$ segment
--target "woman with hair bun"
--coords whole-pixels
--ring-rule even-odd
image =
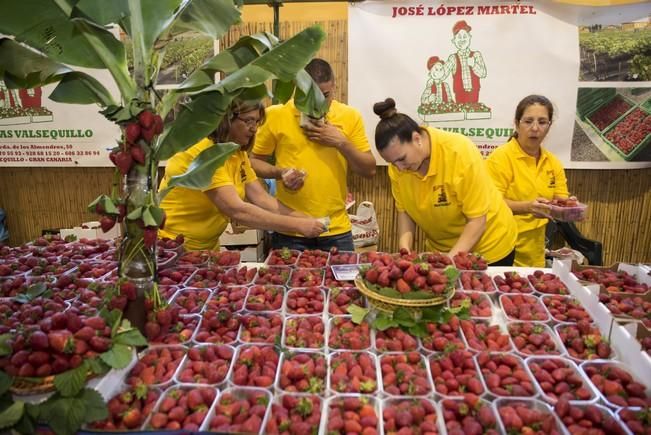
[[[479,253],[493,266],[511,266],[515,255],[514,247],[517,235],[516,223],[510,210],[493,184],[486,170],[480,153],[472,141],[463,135],[419,125],[410,117],[397,111],[394,99],[388,98],[373,107],[375,113],[381,118],[375,130],[375,141],[378,152],[390,164],[389,170],[392,192],[398,212],[399,248],[412,249],[416,224],[420,227],[427,236],[427,249],[448,252],[452,256],[462,251]]]

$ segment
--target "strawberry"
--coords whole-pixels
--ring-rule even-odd
[[[142,415],[139,409],[135,408],[131,408],[122,415],[122,420],[125,426],[129,429],[133,429],[139,427],[142,423]]]
[[[68,353],[74,350],[74,342],[72,338],[72,332],[65,330],[59,330],[55,331],[51,331],[48,335],[49,343],[51,348],[57,352],[62,353]]]
[[[148,143],[151,143],[156,133],[155,132],[154,128],[146,128],[142,130],[142,136],[144,140]]]
[[[44,350],[48,349],[49,345],[48,336],[44,332],[40,331],[36,331],[31,334],[30,340],[30,345],[33,350]]]
[[[139,124],[135,122],[130,122],[125,128],[124,133],[126,141],[131,144],[135,144],[139,138],[141,133],[141,129]]]
[[[122,175],[126,175],[131,168],[133,163],[133,159],[130,153],[126,151],[120,151],[116,153],[114,163]]]
[[[107,337],[103,337],[95,336],[96,337],[92,337],[89,343],[92,349],[100,353],[104,352],[108,350],[111,344],[111,340]]]
[[[147,226],[143,231],[143,240],[145,247],[150,248],[152,248],[155,244],[157,239],[158,229],[157,227]]]
[[[145,152],[140,146],[136,145],[132,145],[130,148],[130,152],[131,156],[136,163],[140,164],[144,164],[145,162],[146,156]]]
[[[164,123],[160,115],[155,115],[154,118],[153,126],[153,130],[155,134],[159,134],[163,132],[164,127]]]
[[[138,121],[141,127],[145,128],[143,129],[148,129],[152,127],[154,123],[154,115],[151,111],[147,110],[143,110],[138,116]]]

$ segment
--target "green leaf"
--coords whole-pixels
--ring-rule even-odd
[[[390,328],[399,326],[398,323],[388,316],[384,314],[379,314],[372,323],[372,328],[382,331],[386,330]]]
[[[13,382],[13,378],[9,376],[6,372],[2,371],[0,371],[0,395],[2,395],[6,393],[9,389]],[[2,336],[0,336],[1,338],[9,334],[5,334]]]
[[[420,290],[422,291],[413,291],[402,294],[404,299],[411,300],[431,299],[434,295],[430,292]]]
[[[438,307],[426,307],[421,309],[421,319],[426,322],[437,323],[437,324],[442,323],[443,316],[442,312],[444,308],[440,306]]]
[[[95,374],[100,375],[107,373],[111,368],[99,358],[92,358],[86,360],[89,370]]]
[[[138,207],[133,210],[126,216],[128,220],[136,220],[142,217],[144,207],[140,206],[142,207]]]
[[[240,22],[240,11],[235,6],[233,0],[194,0],[189,2],[179,15],[179,19],[174,24],[172,31],[174,33],[185,31],[196,31],[211,37],[214,39],[219,39],[227,33],[232,25]],[[158,6],[151,6],[154,8]]]
[[[100,82],[90,75],[80,72],[72,72],[64,75],[54,90],[49,96],[51,100],[63,103],[82,104],[91,104],[96,103],[103,107],[116,104],[110,93]]]
[[[106,308],[102,308],[99,313],[99,314],[105,321],[107,325],[113,329],[118,327],[120,323],[122,316],[122,312],[116,309],[110,311]]]
[[[328,110],[327,101],[318,86],[309,75],[306,71],[302,71],[297,75],[296,84],[296,89],[294,97],[295,107],[301,112],[315,119],[319,119],[325,116]]]
[[[83,390],[80,398],[85,404],[86,411],[85,416],[85,423],[87,423],[104,420],[108,417],[108,410],[107,406],[99,392],[93,389],[87,389],[89,388]]]
[[[132,329],[125,331],[118,334],[114,337],[113,342],[118,344],[122,344],[128,346],[146,346],[148,343],[144,336],[136,329]]]
[[[410,311],[403,307],[398,307],[400,308],[395,309],[393,313],[393,319],[398,322],[402,324],[401,322],[407,321],[408,322],[414,322],[414,319]]]
[[[86,383],[88,370],[88,367],[85,361],[76,368],[67,371],[57,375],[54,378],[54,387],[60,392],[63,397],[71,397],[77,395],[83,388]]]
[[[379,294],[388,297],[401,299],[403,294],[394,289],[385,287],[376,287],[377,290],[374,290]]]
[[[347,309],[347,312],[352,315],[352,319],[353,323],[358,324],[362,323],[364,319],[370,310],[367,308],[363,308],[354,304],[350,304]]]
[[[100,354],[100,358],[111,367],[116,369],[120,369],[124,368],[128,365],[132,358],[132,353],[131,348],[122,344],[114,343],[111,349],[104,353]]]
[[[120,23],[129,16],[128,5],[128,0],[112,0],[109,2],[93,0],[77,0],[75,7],[71,10],[71,17],[85,17],[101,25],[108,25],[114,23]],[[125,27],[124,31],[129,31]]]
[[[448,266],[444,269],[444,273],[448,279],[448,283],[454,286],[454,285],[459,278],[460,274],[460,272],[456,267],[452,266]]]
[[[9,38],[0,38],[0,71],[4,71],[4,79],[8,87],[21,87],[30,88],[39,85],[44,85],[56,82],[62,79],[65,75],[73,72],[73,70],[66,66],[50,59],[45,56],[26,47]]]
[[[239,149],[239,145],[229,141],[229,143],[221,143],[212,145],[201,152],[192,162],[184,174],[172,177],[168,183],[168,187],[177,186],[192,189],[203,189],[210,185],[210,182],[216,169],[224,164],[225,161],[235,152]]]
[[[21,419],[14,425],[13,430],[20,434],[32,434],[36,432],[35,420],[28,416],[27,413],[24,413]],[[26,404],[25,408],[30,405]]]
[[[145,226],[157,226],[157,223],[151,211],[151,206],[145,206],[144,209],[142,213],[142,219]]]
[[[15,401],[12,405],[5,409],[0,412],[0,429],[11,427],[19,421],[23,415],[25,402],[21,401]]]
[[[294,81],[283,81],[276,79],[273,83],[273,95],[276,100],[280,103],[284,103],[288,101],[293,95],[295,91],[295,85]]]
[[[419,323],[407,328],[408,333],[412,335],[413,336],[423,338],[421,337],[426,337],[428,334],[427,330],[424,324],[420,323]]]

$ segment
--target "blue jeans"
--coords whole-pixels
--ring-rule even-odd
[[[289,236],[275,232],[272,234],[271,243],[273,249],[280,249],[285,247],[302,251],[308,249],[319,249],[324,251],[328,251],[333,247],[337,247],[339,251],[354,251],[354,246],[352,236],[352,232],[349,232],[337,235],[312,238],[299,237]]]

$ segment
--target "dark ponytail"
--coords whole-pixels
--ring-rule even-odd
[[[394,137],[398,137],[400,144],[411,140],[414,132],[420,132],[420,127],[412,118],[407,115],[397,112],[395,102],[392,98],[388,98],[383,101],[375,103],[373,107],[373,112],[381,118],[375,129],[375,140],[376,148],[379,152],[384,149]]]

